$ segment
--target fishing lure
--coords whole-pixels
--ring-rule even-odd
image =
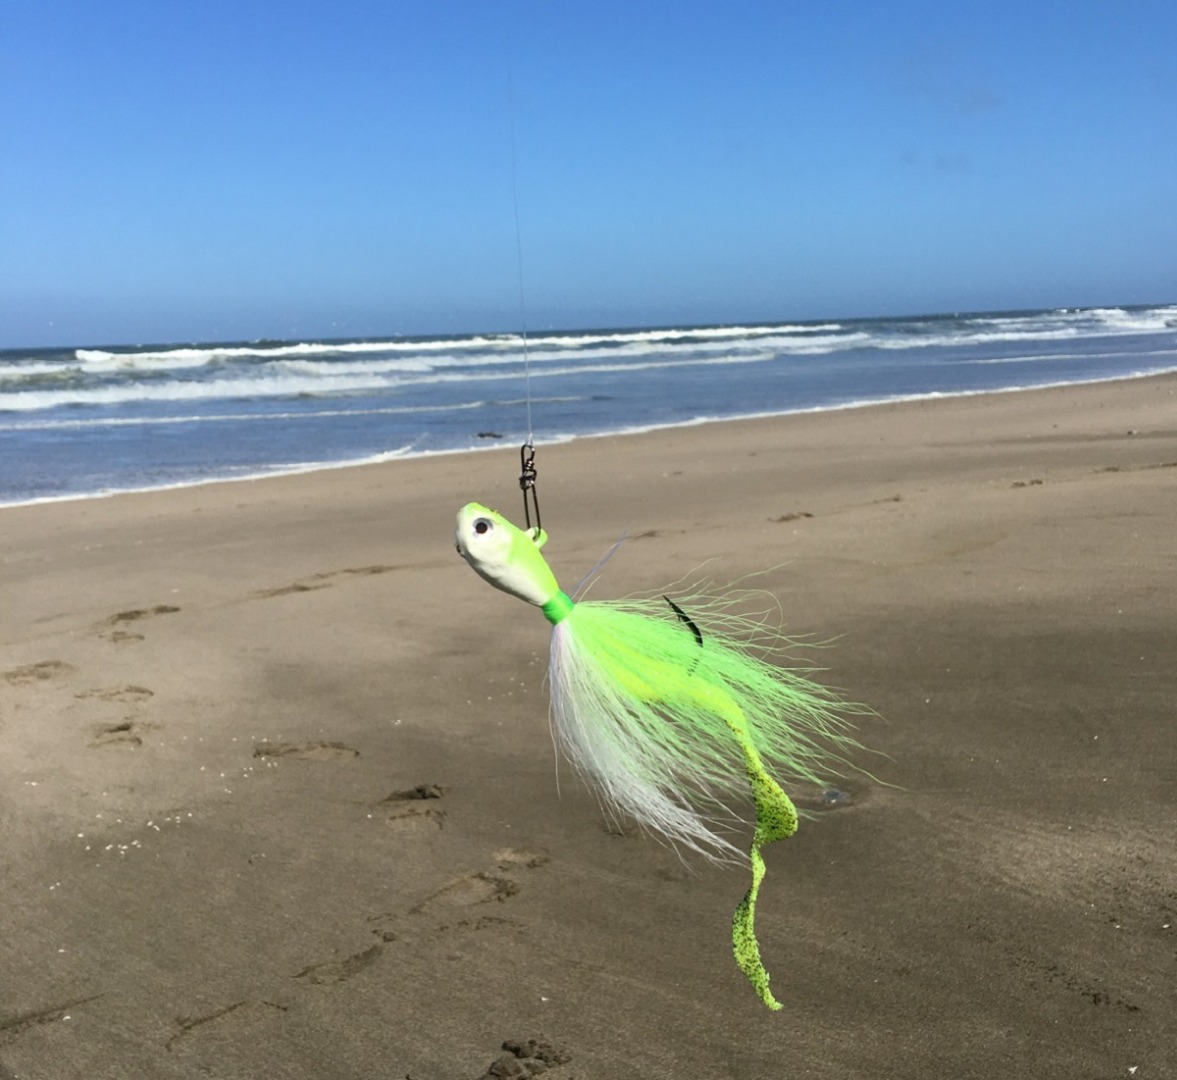
[[[485,506],[471,502],[457,514],[457,552],[491,585],[540,608],[552,626],[549,675],[554,731],[570,761],[599,787],[608,805],[672,841],[716,860],[742,855],[716,828],[717,820],[730,817],[722,798],[750,788],[757,816],[750,851],[751,885],[733,915],[732,936],[735,960],[767,1007],[782,1008],[771,992],[754,927],[756,901],[765,869],[762,846],[793,835],[798,825],[798,810],[768,768],[793,779],[821,783],[819,772],[842,760],[840,752],[854,745],[837,696],[796,672],[776,667],[751,654],[736,636],[742,622],[704,604],[693,615],[668,598],[614,601],[573,600],[560,588],[541,551],[548,538],[538,523],[525,531]],[[715,625],[704,632],[698,624],[710,614]]]

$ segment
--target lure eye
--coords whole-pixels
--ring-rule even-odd
[[[483,535],[491,531],[492,527],[492,523],[486,519],[478,519],[473,526],[475,532],[480,535]]]

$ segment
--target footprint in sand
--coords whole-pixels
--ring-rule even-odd
[[[350,760],[359,757],[359,751],[340,742],[314,742],[294,744],[288,743],[266,743],[256,744],[253,751],[254,758],[288,758],[315,761],[335,761]]]
[[[381,574],[401,569],[401,567],[389,565],[373,565],[364,567],[348,568],[318,573],[305,581],[297,581],[287,585],[255,591],[253,597],[259,599],[266,599],[313,591],[329,587],[333,578],[344,576],[368,576]]]
[[[413,788],[397,791],[390,794],[380,801],[383,803],[391,803],[403,801],[413,801],[439,799],[445,795],[445,789],[440,784],[420,784]]]
[[[523,869],[535,869],[551,861],[548,855],[515,848],[503,848],[493,853],[494,866],[487,870],[468,872],[446,882],[405,913],[384,912],[368,917],[369,929],[384,943],[418,937],[422,930],[421,924],[404,916],[433,916],[432,934],[449,934],[466,932],[519,930],[522,925],[512,918],[489,914],[483,906],[502,903],[520,893],[522,886],[510,873]]]
[[[802,511],[795,511],[786,513],[776,517],[768,519],[771,523],[786,523],[798,520],[813,518],[812,512]]]
[[[32,1027],[50,1024],[69,1019],[71,1012],[79,1006],[87,1004],[104,996],[100,993],[84,997],[76,998],[43,1007],[8,1015],[0,1015],[0,1035],[9,1035],[21,1032]]]
[[[502,902],[520,892],[520,885],[512,879],[480,871],[465,874],[446,883],[409,910],[414,914],[425,914],[457,907],[468,907],[489,902]]]
[[[533,1077],[572,1060],[570,1054],[546,1041],[538,1039],[512,1040],[504,1040],[501,1046],[505,1053],[493,1062],[479,1080],[498,1080],[502,1078],[520,1078]]]
[[[490,931],[524,933],[525,924],[514,918],[472,911],[467,917],[461,917],[462,913],[468,910],[468,906],[454,906],[449,910],[452,917],[447,921],[436,923],[431,932],[435,935],[449,935]],[[386,912],[371,917],[367,920],[371,931],[383,943],[405,940],[412,941],[419,938],[421,928],[405,921],[399,914]]]
[[[512,848],[504,848],[495,852],[494,860],[500,869],[505,870],[518,867],[532,869],[545,865],[551,860],[549,855]]]
[[[318,578],[327,578],[341,576],[370,576],[382,574],[402,569],[402,567],[395,565],[378,564],[360,567],[346,568],[314,575]]]
[[[93,748],[116,747],[137,747],[143,744],[143,736],[150,726],[130,720],[125,720],[117,724],[100,726],[89,745]]]
[[[0,673],[1,677],[8,683],[12,685],[29,685],[50,680],[64,676],[75,670],[70,664],[56,660],[49,660],[16,668]]]
[[[372,933],[376,935],[384,944],[399,940],[402,935],[401,928],[402,922],[395,912],[382,912],[368,917],[367,922]]]
[[[520,892],[521,886],[518,881],[507,875],[510,871],[520,869],[533,869],[546,864],[550,859],[545,855],[512,848],[505,848],[494,853],[495,869],[488,871],[475,871],[464,874],[442,885],[409,911],[414,914],[430,913],[507,900]]]
[[[414,830],[419,826],[427,824],[442,828],[446,817],[446,811],[432,804],[444,796],[444,789],[438,784],[423,784],[410,789],[393,792],[377,804],[382,806],[391,804],[385,820],[386,826],[397,831]]]
[[[121,612],[109,617],[105,622],[110,625],[117,625],[137,621],[148,617],[176,613],[180,611],[179,607],[171,605],[160,604],[150,608],[142,609],[134,609]]]
[[[383,944],[376,944],[367,949],[338,961],[329,961],[311,965],[296,973],[292,978],[304,980],[313,985],[335,985],[346,981],[375,963],[379,958],[383,950]]]
[[[385,823],[387,827],[396,831],[403,831],[416,828],[421,825],[431,825],[439,829],[444,827],[444,823],[447,815],[445,811],[437,808],[415,804],[406,804],[389,811],[385,819]]]
[[[297,582],[286,586],[256,591],[253,596],[260,599],[265,599],[312,591],[329,587],[327,583],[311,584]]]
[[[79,699],[93,699],[124,703],[141,703],[154,696],[154,692],[147,688],[135,685],[126,685],[113,687],[95,688],[78,693],[74,696]]]
[[[1177,468],[1177,461],[1167,461],[1141,465],[1117,466],[1108,466],[1095,470],[1098,473],[1110,473],[1131,472],[1158,469]]]
[[[150,608],[128,610],[114,614],[99,624],[98,635],[117,644],[123,644],[143,640],[145,635],[123,629],[127,624],[135,623],[145,618],[176,613],[182,609],[172,605],[160,604]]]
[[[251,1001],[243,998],[205,1014],[194,1016],[176,1016],[175,1021],[179,1030],[167,1040],[164,1046],[169,1053],[191,1036],[198,1036],[210,1028],[214,1028],[227,1017],[235,1016],[248,1024],[251,1019],[256,1020],[261,1018],[259,1014],[275,1011],[284,1012],[288,1011],[288,1006],[268,1001]]]

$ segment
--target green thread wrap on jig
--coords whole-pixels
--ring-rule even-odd
[[[575,604],[569,596],[560,590],[553,598],[542,605],[543,613],[549,622],[554,625],[559,623],[571,613]]]
[[[751,792],[757,814],[749,855],[752,881],[732,918],[732,941],[736,962],[768,1008],[781,1008],[771,992],[755,931],[755,908],[765,869],[761,848],[795,833],[799,819],[793,803],[775,778],[821,784],[845,762],[844,753],[857,746],[843,715],[862,711],[796,671],[775,666],[753,654],[749,642],[761,627],[727,612],[725,602],[700,597],[644,599],[575,602],[559,589],[538,548],[547,535],[524,532],[487,508],[472,503],[458,514],[458,552],[490,583],[541,608],[552,625],[550,671],[553,727],[566,757],[600,789],[608,805],[674,842],[718,860],[744,857],[717,829],[717,822],[736,819],[721,800]]]

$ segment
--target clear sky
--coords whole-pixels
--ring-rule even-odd
[[[517,176],[526,320],[531,329],[756,321],[1177,300],[1177,2],[1162,0],[801,2],[797,0],[199,0],[7,0],[0,12],[0,347],[460,332],[521,325],[511,162]]]

